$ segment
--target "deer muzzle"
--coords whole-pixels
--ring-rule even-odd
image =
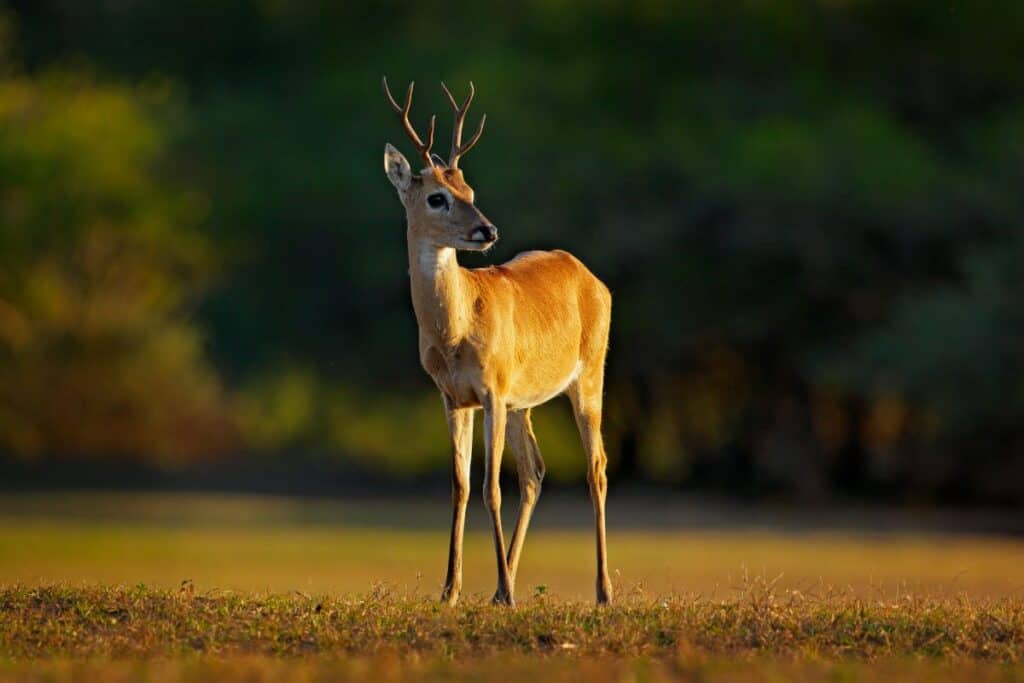
[[[493,225],[487,224],[481,224],[473,229],[470,233],[468,239],[473,242],[490,243],[496,242],[498,238],[497,230]]]

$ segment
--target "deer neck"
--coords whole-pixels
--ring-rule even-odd
[[[456,346],[468,333],[470,319],[471,283],[464,270],[458,265],[455,248],[440,247],[415,238],[410,232],[408,241],[409,267],[413,305],[420,331],[437,344],[450,347]]]

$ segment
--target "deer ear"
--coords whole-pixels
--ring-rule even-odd
[[[406,158],[393,146],[389,142],[386,146],[384,156],[384,166],[388,178],[400,194],[404,195],[407,191],[412,181],[412,173],[410,165]]]

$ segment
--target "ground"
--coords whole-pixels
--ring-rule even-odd
[[[9,494],[0,498],[0,679],[75,680],[321,679],[402,680],[509,678],[615,680],[1024,680],[1024,542],[988,516],[818,511],[740,510],[638,498],[621,500],[609,528],[610,558],[619,599],[610,610],[592,607],[593,549],[586,498],[561,497],[542,502],[525,549],[515,611],[492,608],[485,600],[494,589],[493,558],[482,507],[472,518],[467,540],[465,600],[454,610],[437,604],[448,541],[444,500],[330,502],[258,497],[98,494]]]

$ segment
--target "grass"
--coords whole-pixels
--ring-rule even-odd
[[[837,594],[814,600],[798,593],[780,594],[767,584],[752,583],[744,594],[730,600],[630,598],[609,609],[537,596],[514,610],[494,607],[476,598],[452,610],[428,599],[406,597],[380,588],[362,596],[258,595],[213,591],[201,595],[187,582],[177,590],[157,590],[139,586],[128,588],[10,587],[0,590],[0,652],[9,662],[0,671],[19,676],[108,680],[113,671],[131,679],[153,671],[176,679],[209,675],[272,678],[295,667],[313,677],[341,676],[378,680],[392,660],[391,679],[410,680],[451,675],[477,679],[498,667],[503,679],[571,674],[580,665],[593,667],[592,680],[651,679],[691,675],[696,679],[735,678],[751,681],[750,674],[772,670],[784,678],[863,674],[874,679],[887,669],[915,677],[954,672],[1021,681],[1024,646],[1024,602],[1003,600],[979,604],[969,601],[907,598],[890,604]]]
[[[245,497],[89,495],[4,496],[0,501],[0,681],[259,680],[473,680],[714,681],[923,680],[1024,681],[1024,545],[1019,538],[910,530],[866,533],[820,528],[706,524],[701,528],[645,522],[680,511],[621,503],[610,527],[611,560],[619,599],[610,609],[591,606],[593,546],[583,499],[542,504],[524,553],[516,610],[492,608],[485,600],[493,590],[493,557],[482,513],[471,520],[467,543],[465,600],[454,610],[437,604],[447,545],[447,509],[440,503],[333,503]]]
[[[862,681],[1009,683],[1024,681],[1024,674],[1019,668],[988,662],[954,663],[903,660],[879,662],[846,661],[836,662],[765,659],[716,660],[680,658],[664,661],[611,659],[587,660],[563,658],[483,658],[466,661],[385,657],[362,659],[305,658],[296,660],[245,655],[228,659],[212,658],[100,662],[76,660],[49,661],[27,666],[6,667],[0,662],[0,681],[36,681],[50,683],[69,681],[103,683],[137,681],[293,681],[305,683],[312,681],[427,681],[586,681],[596,683],[658,683],[669,681],[748,683],[816,682],[847,683]]]
[[[36,585],[57,583],[173,587],[190,578],[198,590],[217,588],[254,592],[361,593],[380,583],[402,593],[431,597],[440,593],[447,554],[449,515],[445,500],[341,503],[260,497],[50,494],[0,497],[0,582]],[[741,522],[725,528],[714,519],[702,521],[702,528],[666,525],[666,521],[685,521],[699,512],[635,501],[611,501],[609,527],[610,566],[618,593],[677,594],[729,599],[753,576],[776,580],[776,588],[820,596],[833,589],[870,598],[897,599],[905,595],[944,597],[966,595],[976,599],[1024,595],[1024,541],[1010,537],[906,531],[862,533],[823,528],[800,530],[801,521],[771,529]],[[587,499],[541,500],[525,547],[518,584],[522,596],[543,585],[551,597],[587,601],[593,598],[593,540]],[[488,521],[482,505],[471,505],[466,545],[465,585],[468,595],[490,596],[494,589],[494,560]],[[504,508],[514,514],[514,499]]]
[[[221,655],[257,654],[291,657],[323,653],[368,656],[397,652],[458,659],[504,654],[533,655],[569,652],[576,657],[666,657],[685,651],[706,656],[771,655],[776,656],[886,658],[914,656],[967,658],[1017,663],[1024,654],[1024,602],[1010,601],[976,604],[966,600],[942,601],[909,598],[892,604],[835,595],[818,601],[798,594],[778,595],[766,586],[753,585],[744,596],[726,601],[669,598],[653,600],[631,599],[607,609],[581,603],[536,598],[513,610],[495,607],[475,599],[453,609],[425,599],[412,599],[380,589],[359,597],[198,593],[187,583],[177,591],[131,588],[11,587],[0,592],[0,649],[13,658],[74,657],[168,657],[200,652]]]

